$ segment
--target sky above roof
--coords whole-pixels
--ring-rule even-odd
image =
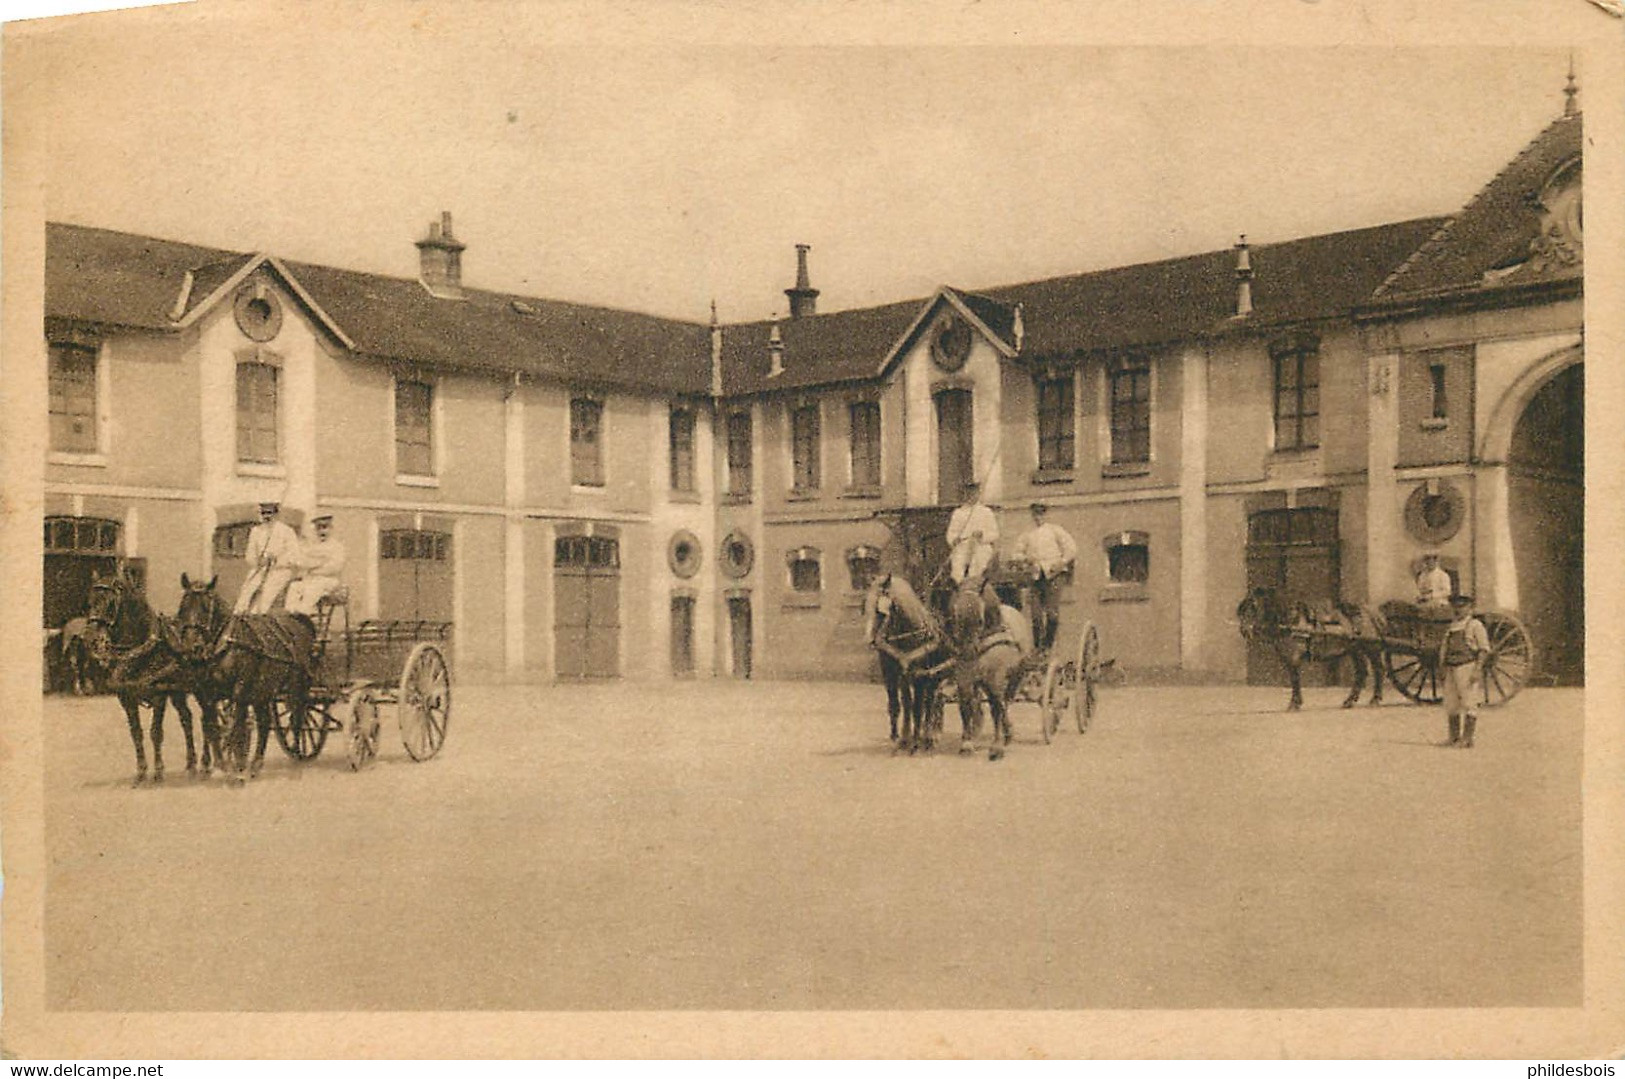
[[[551,44],[511,5],[370,7],[364,17],[286,19],[255,5],[132,20],[101,15],[38,40],[33,90],[52,125],[45,204],[49,218],[392,275],[416,275],[416,241],[443,209],[453,213],[468,285],[703,320],[714,298],[726,322],[785,312],[796,243],[809,243],[820,312],[926,296],[939,284],[978,289],[1227,247],[1242,231],[1258,244],[1458,210],[1562,109],[1568,51],[1554,48],[1180,47]]]

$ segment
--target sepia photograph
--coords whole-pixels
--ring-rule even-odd
[[[1160,37],[1111,4],[1065,9],[928,5],[615,8],[551,3],[309,5],[255,0],[18,21],[5,26],[5,434],[4,1051],[13,1056],[1598,1056],[1620,1053],[1618,535],[1618,486],[1618,357],[1588,377],[1587,348],[1620,348],[1620,13],[1578,0],[1466,26],[1410,5],[1254,4],[1259,21],[1159,7]],[[1581,205],[1591,156],[1595,241],[1588,275]]]

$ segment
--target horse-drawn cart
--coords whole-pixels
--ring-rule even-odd
[[[1382,605],[1381,641],[1384,666],[1394,687],[1412,702],[1435,705],[1443,699],[1438,658],[1448,621],[1409,603],[1395,601]],[[1534,642],[1526,626],[1514,613],[1491,609],[1476,614],[1487,630],[1490,652],[1484,664],[1482,682],[1486,704],[1493,706],[1507,703],[1530,680],[1535,668]]]
[[[310,760],[320,754],[330,733],[345,733],[350,767],[359,769],[378,755],[381,705],[394,705],[403,746],[414,761],[426,761],[439,751],[446,738],[451,706],[450,622],[372,619],[350,627],[347,598],[342,592],[321,604],[316,621],[318,633],[311,665],[314,675],[304,712],[300,715],[283,697],[276,700],[275,734],[280,745],[295,760]],[[342,621],[344,629],[334,630],[335,621]]]

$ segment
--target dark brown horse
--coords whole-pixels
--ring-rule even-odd
[[[1288,710],[1298,710],[1302,707],[1301,669],[1308,662],[1324,662],[1330,666],[1347,657],[1353,669],[1353,686],[1341,707],[1351,708],[1359,701],[1369,673],[1372,685],[1371,706],[1381,705],[1384,675],[1383,646],[1384,620],[1378,611],[1341,601],[1316,606],[1300,601],[1288,602],[1272,589],[1255,587],[1239,604],[1236,613],[1242,635],[1246,641],[1263,643],[1274,651],[1288,672],[1291,689]]]
[[[887,573],[876,578],[866,593],[864,612],[865,642],[876,648],[887,693],[891,740],[899,749],[912,752],[933,750],[941,722],[940,684],[951,666],[952,659],[941,624],[904,578]]]
[[[98,574],[92,579],[86,620],[90,652],[107,673],[107,682],[125,712],[136,758],[136,786],[146,782],[149,775],[140,711],[142,705],[151,709],[150,737],[153,757],[151,780],[155,783],[163,781],[165,769],[162,753],[164,718],[167,704],[175,707],[186,741],[186,771],[196,776],[197,758],[191,712],[186,700],[195,676],[183,660],[172,622],[155,613],[133,585],[118,574],[105,577]],[[217,743],[212,710],[204,707],[202,720],[204,740],[203,773],[208,775]]]
[[[988,609],[982,591],[972,583],[956,590],[949,601],[949,634],[955,654],[954,675],[965,738],[961,750],[968,751],[973,735],[980,725],[979,695],[986,697],[995,724],[989,754],[989,760],[999,760],[1012,737],[1008,707],[1025,672],[1025,662],[1033,651],[1031,620],[1017,610],[1002,604],[997,608],[1003,627],[988,634]]]
[[[304,722],[311,679],[307,665],[316,633],[308,618],[281,612],[265,615],[231,616],[215,587],[217,581],[195,582],[183,576],[183,597],[176,621],[185,654],[204,662],[206,675],[199,689],[213,701],[230,701],[223,744],[239,783],[260,773],[278,702],[284,703],[293,722]],[[251,755],[249,716],[253,715],[258,736]]]

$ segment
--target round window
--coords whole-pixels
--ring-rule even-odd
[[[1464,522],[1466,509],[1465,498],[1454,485],[1441,481],[1434,485],[1423,485],[1415,489],[1407,500],[1404,513],[1407,530],[1414,538],[1428,544],[1438,544],[1450,539],[1459,531]]]
[[[268,342],[276,337],[280,329],[282,314],[280,302],[274,293],[265,288],[262,283],[246,285],[237,295],[234,304],[234,312],[237,323],[244,335],[255,342]]]
[[[748,537],[739,532],[730,532],[722,542],[720,554],[720,563],[723,570],[729,577],[741,578],[747,575],[752,568],[754,557],[753,547]]]
[[[672,536],[668,546],[668,560],[673,573],[680,578],[691,578],[701,569],[703,554],[699,538],[690,530],[679,530]]]

